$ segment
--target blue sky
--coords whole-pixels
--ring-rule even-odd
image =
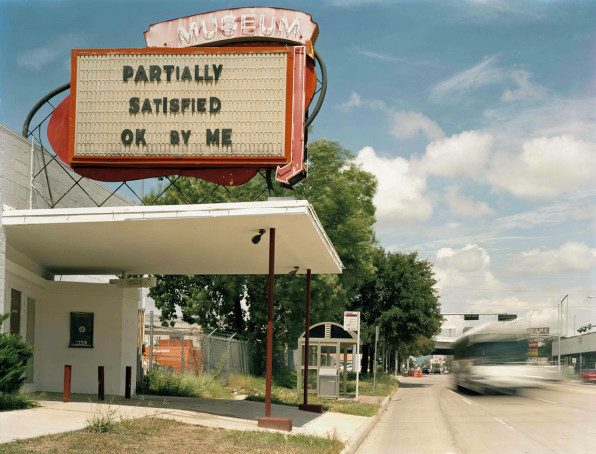
[[[569,294],[569,328],[596,321],[596,284],[596,1],[425,0],[388,2],[359,0],[247,4],[201,1],[12,1],[0,0],[1,59],[0,94],[0,123],[20,132],[28,111],[44,94],[69,81],[70,48],[145,47],[143,33],[153,23],[214,10],[242,6],[274,6],[308,12],[321,29],[316,47],[324,59],[329,73],[328,94],[311,136],[337,141],[355,153],[357,162],[379,178],[379,193],[376,199],[378,241],[386,248],[403,251],[415,251],[434,263],[444,312],[506,312],[532,316],[532,326],[556,326],[556,304]]]

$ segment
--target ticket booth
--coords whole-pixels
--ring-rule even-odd
[[[309,330],[308,392],[324,398],[339,398],[340,392],[347,395],[347,373],[357,369],[352,362],[352,352],[348,352],[357,344],[357,334],[352,331],[344,330],[342,325],[332,322],[323,322],[311,326]],[[305,332],[298,338],[298,347],[300,363],[298,381],[298,392],[302,392],[305,370]]]

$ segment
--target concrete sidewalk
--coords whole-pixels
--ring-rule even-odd
[[[173,419],[186,423],[210,427],[237,430],[271,430],[257,427],[257,419],[265,414],[265,403],[242,400],[147,396],[137,396],[128,400],[121,397],[106,398],[106,403],[98,403],[93,400],[96,396],[73,394],[69,403],[63,403],[61,393],[47,393],[39,402],[41,406],[35,409],[0,412],[0,443],[58,433],[80,430],[88,425],[87,420],[95,414],[111,410],[116,412],[117,417],[128,418],[138,418],[148,416],[156,416]],[[292,434],[305,434],[323,437],[336,437],[346,443],[345,452],[353,452],[376,423],[378,416],[367,417],[328,412],[321,414],[301,411],[296,407],[272,404],[272,416],[292,418],[293,424]],[[390,398],[385,398],[379,415],[386,407]]]

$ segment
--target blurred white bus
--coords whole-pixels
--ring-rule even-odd
[[[548,381],[559,379],[559,367],[529,362],[527,354],[528,350],[528,344],[527,323],[519,319],[514,321],[492,323],[475,328],[465,333],[454,342],[454,360],[453,375],[454,385],[459,389],[463,388],[481,393],[498,392],[512,393],[521,388],[536,387],[543,385]]]

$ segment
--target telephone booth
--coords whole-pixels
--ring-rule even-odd
[[[338,399],[341,387],[342,394],[347,394],[347,373],[356,370],[357,365],[353,364],[352,353],[357,342],[357,334],[353,331],[344,330],[342,325],[332,322],[323,322],[310,326],[309,333],[308,388],[308,392],[321,397]],[[305,335],[304,331],[298,340],[298,349],[300,362],[298,378],[298,392],[302,391],[303,387],[305,370]]]

